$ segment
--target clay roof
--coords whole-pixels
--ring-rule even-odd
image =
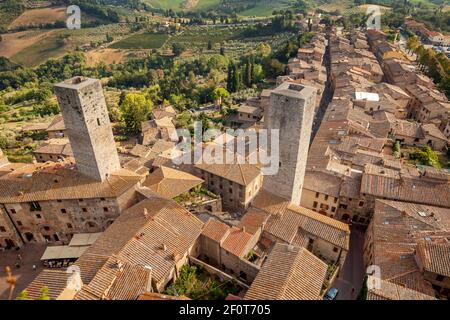
[[[151,269],[143,266],[137,265],[122,261],[113,255],[106,262],[89,283],[82,286],[81,290],[75,295],[74,300],[135,300],[141,294],[147,291],[151,278]]]
[[[368,291],[367,300],[436,300],[433,296],[416,291],[394,283],[388,282],[390,281],[381,280],[380,285],[381,283],[381,288],[376,288],[376,286],[370,287]],[[376,283],[377,280],[372,276],[368,276],[368,282]]]
[[[450,210],[442,208],[411,203],[382,200],[377,200],[370,229],[372,242],[371,251],[373,257],[371,263],[380,267],[382,279],[432,296],[434,292],[430,283],[425,280],[416,261],[415,252],[418,244],[425,242],[434,247],[433,243],[440,243],[445,242],[450,233]],[[440,257],[433,261],[438,266],[444,258]]]
[[[401,173],[401,172],[369,164],[365,166],[361,187],[361,193],[371,195],[375,197],[411,202],[450,208],[450,184],[444,181],[425,179],[419,176],[413,176]]]
[[[252,206],[258,209],[263,210],[271,214],[264,228],[264,231],[279,239],[288,243],[292,243],[299,233],[303,235],[311,234],[346,250],[349,248],[350,230],[348,225],[336,220],[300,206],[289,204],[289,200],[284,200],[265,191],[262,196],[256,196]]]
[[[187,252],[194,244],[201,232],[203,225],[201,221],[173,201],[155,196],[145,200],[124,211],[116,220],[76,262],[74,266],[80,268],[80,275],[84,285],[74,298],[79,300],[90,299],[111,299],[116,300],[130,299],[134,300],[141,294],[148,291],[148,282],[151,276],[153,283],[159,283],[168,277],[175,265]],[[68,274],[64,271],[44,270],[29,287],[38,294],[41,287],[45,285],[49,286],[50,295],[53,300],[66,288]]]
[[[439,129],[435,124],[423,124],[422,126],[422,130],[424,133],[424,134],[432,136],[432,137],[440,139],[445,141],[449,140],[447,138]]]
[[[422,265],[425,270],[434,273],[448,277],[450,277],[450,243],[436,243],[422,242],[417,245],[416,250],[416,254]]]
[[[151,152],[151,148],[140,144],[137,144],[128,152],[132,155],[136,157],[140,157],[144,158],[149,156]]]
[[[392,125],[392,130],[394,135],[396,135],[414,138],[423,139],[424,137],[420,124],[414,123],[408,121],[404,121],[398,120],[399,121],[395,121]]]
[[[245,296],[244,299],[253,300],[319,300],[323,283],[325,279],[327,270],[327,265],[304,248],[276,243]]]
[[[243,104],[239,106],[238,112],[243,113],[255,114],[259,114],[261,111],[261,109],[257,107],[252,106],[245,104]]]
[[[222,222],[216,219],[210,218],[203,228],[202,235],[216,242],[221,243],[228,234],[231,227]]]
[[[34,153],[47,154],[53,154],[67,156],[73,156],[73,152],[70,144],[68,139],[61,138],[63,139],[53,139],[49,140],[34,150]]]
[[[247,253],[246,250],[253,237],[253,235],[239,228],[235,227],[231,227],[231,228],[227,236],[222,245],[222,248],[227,251],[238,257],[243,257]]]
[[[262,230],[264,225],[267,221],[268,217],[269,219],[270,214],[264,211],[251,207],[240,220],[238,226],[240,228],[245,228],[246,231],[252,234],[255,234],[258,230]]]
[[[153,109],[152,114],[154,118],[154,119],[159,120],[166,117],[170,118],[174,118],[176,116],[176,112],[174,108],[171,106],[165,106],[167,107],[162,107]]]
[[[316,192],[317,192],[329,195],[335,197],[339,197],[340,190],[342,182],[341,178],[334,175],[330,172],[330,173],[319,171],[306,171],[303,188]]]
[[[31,124],[25,125],[22,129],[23,132],[36,131],[44,131],[48,128],[48,124],[44,123],[33,123]]]
[[[289,201],[283,198],[266,191],[263,189],[258,192],[258,193],[254,199],[252,207],[259,209],[272,215],[280,214],[284,212],[289,204]]]
[[[117,197],[136,185],[140,181],[142,177],[125,169],[121,169],[111,174],[102,182],[97,181],[81,174],[77,171],[72,163],[69,162],[59,163],[33,164],[16,168],[0,177],[0,203],[15,203],[35,201],[42,201],[64,199],[97,198],[112,198]]]
[[[163,280],[172,269],[175,264],[187,251],[194,243],[201,232],[203,223],[185,209],[170,200],[155,197],[151,199],[147,199],[124,211],[116,220],[102,235],[95,244],[90,247],[81,258],[98,255],[107,256],[114,254],[121,260],[136,265],[152,266],[152,277],[157,282]]]
[[[66,129],[65,126],[63,118],[61,114],[57,115],[56,115],[50,124],[47,128],[46,131],[62,131]]]
[[[46,286],[48,289],[48,294],[49,298],[53,300],[58,298],[62,291],[66,288],[69,277],[71,274],[66,272],[65,270],[58,270],[44,270],[28,285],[26,289],[27,293],[29,299],[36,300],[40,298],[41,294],[41,289]]]
[[[188,191],[197,186],[203,183],[203,180],[192,175],[188,173],[170,168],[169,167],[161,166],[146,178],[142,185],[147,187],[159,195],[166,198],[173,198]]]
[[[234,163],[232,164],[196,164],[195,167],[212,174],[223,178],[230,181],[234,182],[240,185],[247,186],[257,178],[261,173],[259,167],[255,165],[249,164],[242,164]]]

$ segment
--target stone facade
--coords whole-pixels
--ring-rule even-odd
[[[42,243],[55,243],[64,244],[69,242],[73,234],[80,233],[92,233],[104,231],[120,214],[124,210],[133,205],[136,201],[136,193],[133,187],[117,198],[100,198],[69,200],[57,200],[22,203],[14,203],[4,204],[4,208],[9,218],[4,220],[11,220],[15,228],[20,234],[25,243],[33,242]],[[16,236],[16,245],[20,244]]]
[[[273,129],[279,129],[279,169],[277,175],[266,175],[263,188],[270,192],[291,200],[293,204],[300,205],[306,164],[310,142],[313,118],[316,100],[316,89],[296,84],[285,82],[272,92],[271,97],[271,106],[266,110],[265,119],[265,126],[269,131]],[[269,142],[269,154],[274,150]]]
[[[19,247],[24,243],[13,225],[7,215],[5,210],[3,206],[0,206],[0,248],[10,249],[15,247]]]
[[[312,253],[323,261],[329,264],[334,264],[342,267],[345,261],[348,251],[331,243],[312,234],[308,234],[308,242],[306,246],[307,250]],[[281,239],[274,236],[266,231],[264,231],[262,235],[273,242],[288,243]]]
[[[108,174],[121,168],[113,136],[107,108],[101,85],[99,80],[77,77],[55,85],[55,92],[59,103],[75,158],[77,166],[79,172],[100,181],[104,180]]]
[[[336,213],[339,206],[339,197],[331,196],[327,194],[310,190],[304,188],[302,192],[301,205],[304,207],[320,213],[326,215],[330,217],[335,218]]]
[[[204,186],[209,190],[221,196],[222,200],[222,206],[225,208],[240,210],[245,210],[250,206],[251,202],[257,194],[262,186],[263,176],[259,175],[252,181],[246,185],[242,185],[214,174],[205,171],[197,167],[194,167],[193,174],[203,179],[204,181]]]

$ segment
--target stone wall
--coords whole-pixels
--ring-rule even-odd
[[[20,236],[17,232],[6,213],[2,205],[0,205],[0,248],[7,248],[9,249],[22,246],[23,244],[22,240]]]
[[[55,92],[59,103],[66,127],[67,132],[72,148],[77,165],[78,171],[97,180],[103,181],[109,173],[120,169],[120,164],[117,152],[104,96],[101,85],[99,80],[77,77],[59,84],[55,85]]]
[[[272,92],[270,106],[266,111],[265,118],[265,125],[268,130],[279,129],[279,169],[277,175],[266,175],[264,181],[264,188],[270,192],[277,194],[291,200],[293,204],[300,205],[301,198],[307,158],[310,142],[314,112],[316,101],[316,89],[312,88],[285,82]],[[275,147],[269,143],[269,154],[276,151]]]

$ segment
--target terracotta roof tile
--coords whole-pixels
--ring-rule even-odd
[[[325,279],[327,270],[327,265],[304,248],[276,243],[268,257],[244,298],[250,300],[319,300],[323,283]]]
[[[238,257],[243,257],[247,253],[246,250],[253,237],[253,235],[239,228],[235,227],[231,227],[231,228],[227,236],[222,245],[222,248]]]
[[[203,183],[203,180],[192,175],[188,173],[170,168],[169,167],[161,166],[146,178],[142,185],[149,188],[153,191],[163,197],[171,199],[180,195]]]
[[[225,238],[228,234],[230,230],[230,226],[229,226],[224,223],[223,223],[216,219],[210,218],[204,227],[202,234],[204,236],[211,239],[216,242],[221,243]]]

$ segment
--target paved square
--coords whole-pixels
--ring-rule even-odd
[[[0,252],[0,300],[4,300],[8,299],[10,288],[6,281],[5,267],[10,266],[15,277],[16,277],[17,281],[16,287],[13,293],[13,298],[17,297],[17,295],[30,284],[43,268],[40,259],[47,246],[44,244],[26,244],[28,245],[19,250],[11,250],[3,252]],[[16,268],[15,264],[18,260],[18,254],[21,254],[22,259],[20,268]],[[37,269],[33,270],[32,265],[36,265]]]

